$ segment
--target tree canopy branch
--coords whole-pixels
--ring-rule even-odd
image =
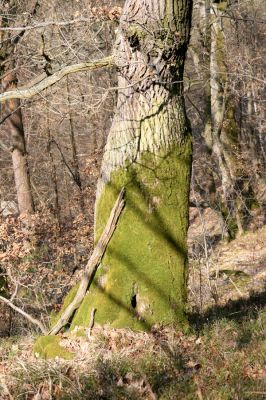
[[[67,75],[79,72],[98,69],[106,67],[110,67],[114,65],[114,61],[113,56],[109,56],[102,59],[89,62],[81,63],[68,66],[62,68],[51,75],[46,77],[35,84],[31,85],[31,84],[5,92],[0,94],[0,103],[12,99],[26,99],[30,98],[58,82]]]

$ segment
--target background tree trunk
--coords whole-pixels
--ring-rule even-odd
[[[198,9],[198,16],[196,25],[201,46],[201,55],[192,48],[192,56],[200,78],[204,80],[204,99],[205,105],[203,137],[207,148],[218,168],[218,180],[214,169],[210,178],[211,182],[208,186],[207,195],[209,203],[223,218],[226,235],[229,239],[235,238],[236,233],[243,233],[249,208],[249,203],[253,193],[242,159],[240,141],[240,129],[236,119],[236,106],[231,87],[231,80],[228,72],[226,43],[223,14],[228,6],[227,2],[204,0],[197,3]]]
[[[6,120],[6,125],[9,132],[11,147],[12,159],[15,183],[19,210],[20,214],[28,214],[34,212],[34,206],[31,188],[28,168],[26,146],[21,107],[19,99],[11,99],[6,102],[5,107],[6,113],[8,117]],[[17,84],[17,79],[15,69],[15,62],[14,60],[16,48],[16,44],[9,37],[9,33],[5,34],[4,30],[0,34],[0,42],[2,43],[2,47],[0,57],[1,64],[0,73],[2,77],[1,85],[3,91],[7,91],[16,88]],[[8,21],[2,17],[0,20],[0,26],[8,26]]]
[[[255,197],[245,170],[245,167],[241,159],[240,136],[240,130],[236,120],[236,107],[230,91],[230,79],[226,62],[226,46],[224,32],[222,22],[222,13],[228,6],[226,2],[218,3],[213,1],[210,10],[211,34],[210,73],[211,99],[212,128],[213,142],[213,152],[218,162],[221,177],[222,187],[222,201],[220,207],[227,225],[228,236],[231,239],[235,237],[236,233],[242,234],[245,229],[245,220],[250,208],[250,199]]]
[[[26,147],[24,130],[21,110],[20,105],[20,100],[16,99],[7,101],[6,106],[6,111],[10,115],[6,122],[7,128],[9,132],[11,140],[11,148],[13,168],[18,204],[20,214],[28,214],[34,212],[34,207],[31,188],[28,168]],[[5,76],[2,82],[3,91],[16,87],[16,78],[14,73],[11,69]]]
[[[129,327],[135,329],[149,328],[156,323],[181,325],[186,323],[184,312],[186,299],[188,204],[191,164],[191,136],[190,125],[186,115],[183,94],[183,69],[189,38],[192,2],[188,0],[173,0],[151,1],[130,0],[126,1],[120,23],[115,48],[115,56],[119,72],[117,109],[106,146],[97,192],[95,235],[96,242],[101,234],[113,204],[122,186],[126,191],[126,206],[116,231],[109,245],[98,272],[93,287],[87,295],[73,319],[72,326],[88,324],[92,308],[96,309],[95,322],[108,323],[115,327]]]

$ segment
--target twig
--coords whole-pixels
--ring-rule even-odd
[[[15,289],[9,301],[12,302],[14,301],[15,297],[16,297],[18,292],[19,285],[16,281]]]
[[[29,82],[28,86],[23,87],[8,91],[0,94],[0,103],[12,99],[25,99],[30,98],[56,83],[66,76],[66,75],[89,70],[93,70],[105,67],[110,67],[114,65],[114,61],[113,56],[109,56],[99,60],[77,64],[72,65],[64,67],[60,69],[51,75],[43,79],[36,84],[32,85]]]
[[[251,394],[266,395],[266,391],[248,391],[245,393]]]
[[[81,189],[81,185],[78,181],[76,176],[67,162],[65,157],[58,143],[52,138],[49,143],[49,145],[54,144],[58,150],[60,154],[62,161],[66,167],[68,172],[69,172],[70,177],[72,178],[74,183]]]
[[[87,291],[91,284],[96,271],[105,252],[107,246],[114,232],[120,216],[125,204],[124,196],[125,192],[125,189],[122,189],[117,199],[109,217],[107,224],[85,268],[84,274],[82,278],[77,292],[74,299],[68,306],[63,313],[57,322],[48,333],[50,335],[55,335],[67,324],[74,312],[80,305]]]
[[[229,277],[229,280],[235,288],[238,293],[242,296],[243,296],[243,294],[232,279],[233,278]]]
[[[0,300],[8,305],[13,309],[22,315],[29,321],[33,324],[37,325],[39,327],[43,334],[46,334],[47,332],[47,331],[43,324],[38,320],[34,318],[30,315],[20,308],[16,306],[9,300],[2,296],[0,296]]]
[[[59,21],[53,20],[49,21],[45,21],[31,25],[24,26],[10,27],[0,27],[0,31],[26,31],[48,27],[52,25],[53,26],[63,26],[72,25],[78,23],[90,23],[92,22],[92,18],[85,18],[81,17],[83,18],[78,18],[67,21]]]
[[[21,105],[19,105],[19,106],[14,109],[14,110],[3,117],[0,121],[0,125],[1,125],[9,118],[21,108]]]
[[[87,332],[87,336],[90,337],[91,335],[91,331],[94,325],[94,321],[96,310],[95,308],[92,308],[91,313],[90,321]]]
[[[194,376],[194,382],[196,383],[197,389],[197,393],[196,391],[199,400],[203,400],[202,390],[201,389],[197,376]]]

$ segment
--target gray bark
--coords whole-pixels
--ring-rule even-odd
[[[95,236],[97,241],[105,224],[111,205],[121,186],[125,186],[126,194],[126,206],[119,225],[108,248],[97,273],[95,285],[88,294],[73,320],[73,326],[90,320],[90,307],[97,309],[95,320],[99,323],[110,323],[115,327],[130,327],[134,329],[146,329],[157,323],[182,325],[187,323],[184,313],[186,294],[188,203],[191,165],[191,134],[190,125],[186,115],[183,93],[183,72],[190,31],[192,0],[126,0],[117,34],[114,52],[114,58],[118,68],[118,98],[116,111],[106,145],[97,191]]]
[[[190,29],[192,0],[160,0],[156,1],[148,0],[126,0],[117,35],[114,52],[115,61],[118,67],[118,94],[117,109],[109,135],[104,154],[101,178],[98,183],[97,198],[99,198],[104,183],[110,181],[111,173],[127,163],[138,162],[141,155],[146,152],[157,154],[163,149],[168,150],[175,144],[181,144],[188,134],[189,126],[186,115],[183,94],[183,70]]]
[[[8,116],[6,120],[6,124],[10,138],[14,176],[19,210],[20,214],[28,214],[34,212],[34,207],[27,160],[25,137],[20,100],[16,99],[9,99],[5,105],[5,109]],[[16,62],[15,64],[16,43],[10,39],[9,33],[0,32],[1,55],[0,60],[1,61],[0,72],[2,76],[1,84],[3,92],[8,91],[17,87],[17,78],[15,70]],[[8,20],[2,16],[0,19],[0,26],[4,27],[8,25]]]

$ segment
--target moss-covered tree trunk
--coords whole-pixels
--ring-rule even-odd
[[[236,119],[236,109],[230,88],[230,79],[226,62],[226,46],[222,18],[222,14],[228,7],[228,1],[212,1],[210,15],[211,29],[210,70],[211,106],[212,124],[213,152],[218,162],[222,185],[222,202],[220,202],[220,207],[227,225],[228,237],[233,239],[236,233],[243,233],[245,226],[246,215],[250,207],[250,200],[253,196],[253,192],[246,172],[244,166],[241,161],[241,150],[239,140],[240,131]]]
[[[198,2],[198,16],[196,23],[201,50],[201,54],[196,54],[195,64],[204,83],[204,94],[205,108],[203,137],[208,150],[217,166],[219,179],[217,181],[217,174],[213,173],[212,179],[213,184],[209,184],[208,201],[219,213],[223,218],[226,236],[230,239],[234,238],[237,233],[242,233],[245,228],[246,216],[250,206],[250,199],[253,193],[244,166],[241,161],[240,130],[236,120],[236,106],[230,86],[230,78],[227,62],[228,57],[226,46],[225,28],[228,21],[223,18],[223,14],[229,7],[228,1],[218,0],[203,0]],[[192,51],[196,53],[198,47]]]
[[[188,204],[191,164],[191,135],[189,122],[186,115],[183,94],[183,71],[190,30],[192,0],[126,0],[118,31],[115,47],[115,57],[118,67],[118,100],[116,112],[106,146],[97,190],[95,236],[96,243],[103,230],[112,207],[118,194],[123,186],[126,190],[126,205],[116,230],[106,252],[90,290],[73,319],[72,325],[86,325],[90,322],[91,309],[96,308],[95,321],[101,323],[109,323],[114,327],[129,327],[135,329],[149,328],[155,324],[185,324],[184,309],[186,300]]]

